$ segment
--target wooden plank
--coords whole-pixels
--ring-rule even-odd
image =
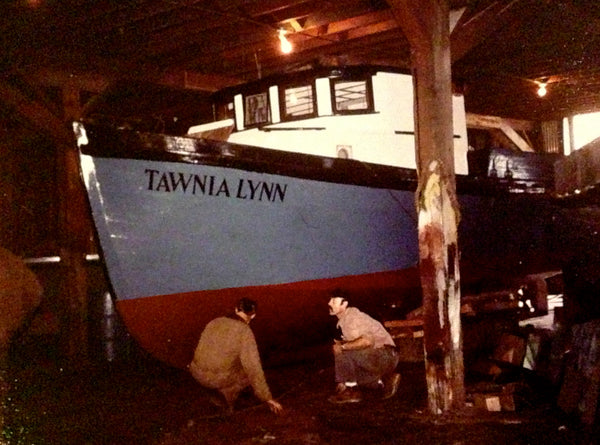
[[[414,319],[412,320],[389,320],[384,322],[384,326],[387,328],[393,328],[414,327],[418,327],[423,326],[423,320],[421,319]]]

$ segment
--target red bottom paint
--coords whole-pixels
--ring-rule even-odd
[[[268,286],[236,288],[148,297],[117,302],[117,308],[129,332],[144,349],[159,360],[182,369],[190,362],[198,339],[205,325],[214,318],[232,312],[237,301],[244,296],[253,299],[258,303],[257,317],[253,320],[252,324],[262,356],[285,355],[298,348],[314,346],[329,340],[335,331],[335,321],[328,313],[327,303],[333,289],[342,288],[348,292],[351,304],[365,310],[374,309],[401,300],[408,294],[414,295],[419,286],[419,278],[417,269],[406,270]]]

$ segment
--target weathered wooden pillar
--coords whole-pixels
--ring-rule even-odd
[[[419,184],[417,192],[418,227],[420,256],[420,270],[423,293],[425,361],[429,408],[432,413],[437,414],[463,409],[465,396],[460,311],[460,281],[457,231],[459,216],[454,169],[451,66],[449,24],[449,4],[447,0],[391,0],[390,4],[410,43],[415,87],[415,130]]]
[[[59,225],[60,234],[59,238],[61,263],[61,296],[63,300],[61,349],[68,358],[79,363],[87,361],[88,355],[88,342],[87,315],[88,305],[87,278],[85,263],[85,255],[90,243],[89,238],[90,232],[85,200],[82,191],[78,163],[78,157],[73,135],[73,144],[67,142],[59,144],[58,151]],[[63,90],[63,99],[64,119],[68,127],[72,120],[78,118],[80,111],[79,90],[73,86],[66,85]]]

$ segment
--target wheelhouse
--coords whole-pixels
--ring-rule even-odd
[[[271,77],[220,91],[213,96],[214,122],[201,124],[190,128],[188,134],[199,137],[222,140],[270,149],[280,150],[408,168],[416,169],[414,127],[413,86],[412,77],[406,73],[376,68],[352,68],[302,72]],[[455,95],[453,99],[455,170],[457,174],[467,174],[467,135],[463,96]]]

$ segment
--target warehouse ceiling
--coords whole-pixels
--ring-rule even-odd
[[[56,103],[65,100],[65,91],[75,88],[80,98],[100,92],[115,82],[153,83],[197,91],[210,91],[273,74],[316,66],[371,64],[411,69],[410,47],[395,13],[406,0],[205,0],[14,0],[5,2],[0,24],[3,53],[0,62],[0,101],[6,110],[14,110],[36,121],[58,113]],[[567,115],[600,110],[600,3],[596,0],[452,0],[450,4],[452,71],[455,86],[465,94],[467,111],[510,118],[541,121],[559,119]],[[286,55],[280,52],[278,32],[284,29],[294,51]],[[542,99],[535,94],[540,83],[547,83],[547,94]]]

